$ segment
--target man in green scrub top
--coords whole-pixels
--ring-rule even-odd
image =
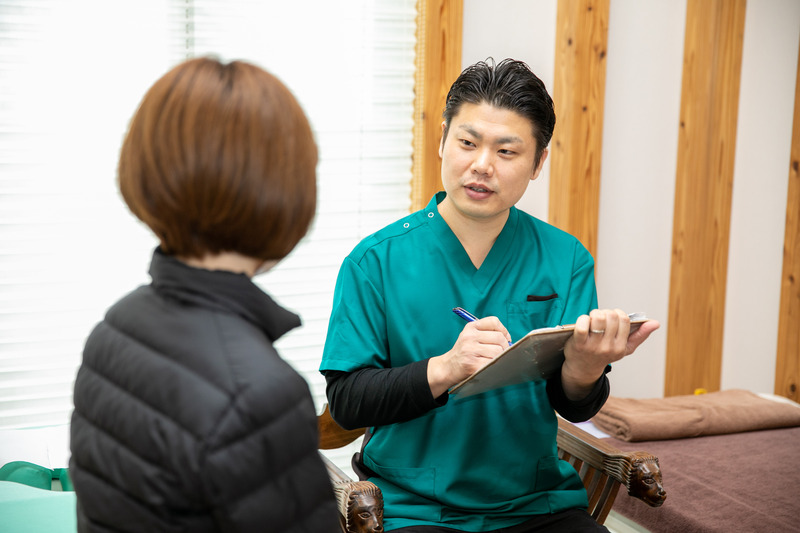
[[[440,150],[444,189],[424,208],[364,239],[345,259],[339,273],[321,369],[328,383],[328,398],[333,418],[346,428],[370,427],[363,449],[353,463],[361,475],[378,485],[383,492],[385,530],[409,533],[455,532],[606,531],[586,513],[586,493],[572,466],[556,458],[557,412],[571,421],[586,420],[596,413],[608,397],[609,385],[605,374],[610,364],[633,352],[660,324],[650,320],[629,336],[629,319],[622,310],[597,310],[593,257],[573,237],[513,207],[541,170],[555,123],[553,103],[541,81],[523,63],[507,59],[498,64],[480,62],[464,70],[451,88],[446,101]],[[447,390],[490,361],[533,328],[576,323],[575,333],[567,345],[560,375],[543,382],[530,382],[448,401]],[[466,324],[450,310],[458,305],[483,318]]]

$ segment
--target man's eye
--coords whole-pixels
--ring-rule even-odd
[[[475,144],[470,141],[465,139],[461,139],[460,141],[463,145],[471,147],[474,146],[474,145]]]
[[[359,517],[363,519],[367,519],[370,518],[371,514],[368,512],[361,512],[359,515]]]
[[[513,155],[516,153],[511,150],[506,149],[502,149],[498,151],[503,155]]]

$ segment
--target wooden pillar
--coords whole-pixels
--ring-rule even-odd
[[[782,276],[775,386],[775,393],[800,403],[800,316],[800,54],[798,62],[790,161]]]
[[[414,122],[414,144],[412,188],[411,197],[412,211],[423,208],[436,191],[443,190],[441,179],[441,165],[437,150],[441,137],[441,125],[446,95],[452,82],[457,78],[461,71],[463,16],[463,0],[418,0]]]
[[[549,222],[577,237],[592,254],[596,256],[597,244],[606,60],[609,7],[609,0],[559,0],[557,13],[555,79],[553,90],[556,118],[556,125],[551,145],[551,155],[549,201]]]
[[[746,0],[688,0],[687,7],[676,180],[666,364],[665,396],[692,394],[696,389],[719,390],[720,383],[729,233]]]

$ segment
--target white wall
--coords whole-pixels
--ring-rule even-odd
[[[552,95],[555,59],[556,13],[557,0],[464,0],[464,12],[462,68],[492,56],[497,62],[508,57],[526,62],[543,82]],[[519,205],[522,209],[543,220],[547,220],[550,166],[547,160],[538,179],[529,186]]]
[[[794,101],[800,37],[800,3],[796,0],[760,0],[747,3],[738,122],[725,317],[722,388],[750,388],[758,391],[774,392],[780,292]]]
[[[674,197],[686,4],[672,0],[612,0],[610,4],[607,61],[596,280],[600,305],[632,312],[643,312],[661,322],[662,327],[629,358],[616,364],[609,377],[614,395],[638,397],[662,396],[664,387]]]
[[[613,395],[629,397],[662,397],[664,384],[675,177],[686,8],[686,0],[612,0],[610,5],[597,262],[598,291],[601,306],[644,312],[662,322],[662,328],[631,357],[615,365],[611,378]],[[740,387],[760,392],[773,392],[778,310],[789,157],[800,29],[800,3],[795,0],[763,0],[748,2],[747,7],[735,168],[728,283],[725,326],[722,388]],[[551,90],[554,73],[556,0],[507,0],[491,2],[464,0],[463,61],[464,66],[491,55],[498,59],[509,56],[526,61]],[[518,206],[540,218],[547,219],[549,166],[530,188]]]

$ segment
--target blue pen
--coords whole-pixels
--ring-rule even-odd
[[[464,309],[460,307],[453,308],[453,312],[468,322],[470,322],[478,320],[476,316],[473,315]]]
[[[474,315],[464,309],[460,307],[456,307],[452,309],[454,313],[468,322],[475,321],[479,319]],[[513,343],[509,341],[509,345],[510,347]]]

